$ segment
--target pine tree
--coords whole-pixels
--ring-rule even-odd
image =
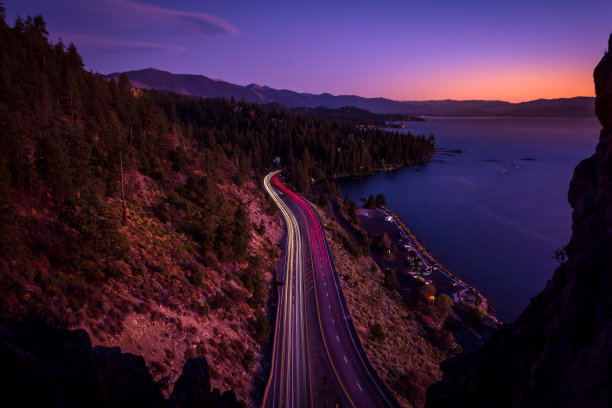
[[[249,216],[245,204],[240,202],[234,216],[235,221],[233,243],[232,247],[234,252],[238,257],[243,258],[247,253],[248,246],[250,241],[252,228]]]
[[[40,139],[37,149],[37,168],[38,172],[45,180],[56,207],[61,213],[67,199],[70,198],[74,190],[71,174],[72,173],[69,159],[63,138],[59,135],[57,129],[53,129],[53,133],[49,134],[43,134]]]
[[[365,207],[369,209],[373,209],[376,208],[376,202],[373,195],[370,195],[367,200],[365,206]]]

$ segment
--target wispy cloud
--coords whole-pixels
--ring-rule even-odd
[[[186,51],[186,48],[169,44],[132,40],[121,38],[105,37],[80,33],[60,32],[54,32],[53,37],[61,38],[63,42],[68,43],[72,42],[79,48],[95,48],[103,51],[116,52],[144,52],[157,51],[170,54],[176,54]]]
[[[174,23],[179,23],[181,29],[198,34],[205,35],[225,34],[233,36],[239,35],[240,31],[231,23],[219,17],[206,13],[185,11],[161,7],[125,0],[102,0],[101,3],[112,8],[105,7],[105,11],[110,11],[130,16],[133,20],[135,25],[146,20],[160,20],[170,25]]]

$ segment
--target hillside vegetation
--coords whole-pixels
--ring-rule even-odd
[[[43,17],[17,19],[11,28],[5,21],[5,9],[0,6],[0,318],[15,320],[42,319],[56,326],[87,329],[96,344],[119,346],[125,351],[143,355],[155,379],[167,396],[186,359],[205,354],[211,364],[211,380],[214,387],[235,389],[243,400],[265,380],[265,370],[259,366],[261,347],[269,338],[270,328],[265,306],[282,232],[275,207],[264,197],[258,178],[276,155],[289,167],[294,185],[308,190],[310,179],[379,168],[382,160],[399,165],[427,159],[433,148],[433,140],[372,130],[362,131],[353,126],[318,118],[302,118],[282,112],[266,112],[256,105],[233,101],[199,99],[133,88],[125,76],[110,81],[83,69],[83,62],[74,45],[50,44]]]
[[[397,290],[397,277],[394,286],[389,284],[388,275],[378,267],[371,255],[367,235],[362,229],[357,229],[366,239],[358,243],[349,236],[333,217],[331,208],[323,206],[316,209],[325,225],[330,249],[346,303],[367,358],[378,375],[403,407],[423,407],[425,403],[425,390],[441,377],[439,363],[450,354],[449,348],[441,338],[443,337],[442,322],[446,318],[427,307],[421,308],[414,304],[404,301]]]
[[[82,61],[73,45],[49,44],[43,18],[17,19],[14,29],[0,21],[0,123],[2,130],[0,149],[0,315],[7,319],[43,319],[56,326],[84,327],[98,344],[121,346],[124,351],[142,354],[163,391],[169,392],[187,357],[206,354],[212,366],[213,385],[240,390],[240,397],[247,398],[260,349],[270,330],[264,307],[281,233],[279,222],[257,183],[241,172],[223,149],[207,148],[164,112],[148,94],[136,91],[124,77],[117,83],[84,71]]]
[[[385,167],[398,167],[428,160],[434,150],[434,137],[415,136],[409,133],[390,132],[378,129],[363,129],[352,122],[289,114],[283,109],[269,111],[255,104],[237,103],[233,100],[200,99],[161,92],[149,92],[156,104],[162,107],[167,116],[175,119],[186,132],[198,140],[202,146],[216,153],[217,163],[221,163],[223,158],[230,158],[238,170],[238,177],[244,177],[252,170],[258,177],[262,169],[270,166],[274,157],[280,157],[281,165],[288,170],[288,179],[299,191],[308,191],[312,180],[348,175],[366,174]]]

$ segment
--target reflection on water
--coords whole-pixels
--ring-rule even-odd
[[[455,273],[476,286],[489,297],[503,321],[513,320],[528,303],[529,298],[541,291],[557,266],[551,257],[553,250],[567,244],[571,233],[571,209],[567,201],[567,191],[574,168],[580,160],[593,154],[599,133],[599,124],[595,118],[428,118],[428,122],[406,122],[406,130],[416,134],[435,135],[437,147],[441,149],[430,162],[388,174],[382,173],[360,180],[350,179],[339,181],[342,191],[356,199],[379,193],[385,194],[389,207],[398,213],[435,255]]]

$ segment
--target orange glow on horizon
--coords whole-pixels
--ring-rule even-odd
[[[592,75],[592,71],[577,66],[576,69],[560,71],[550,67],[509,69],[505,70],[482,70],[470,71],[466,68],[450,72],[440,72],[433,74],[425,80],[411,81],[405,77],[389,83],[379,83],[378,93],[383,94],[390,99],[410,101],[451,99],[460,100],[501,100],[511,102],[522,102],[540,99],[568,98],[580,96],[595,96]]]

